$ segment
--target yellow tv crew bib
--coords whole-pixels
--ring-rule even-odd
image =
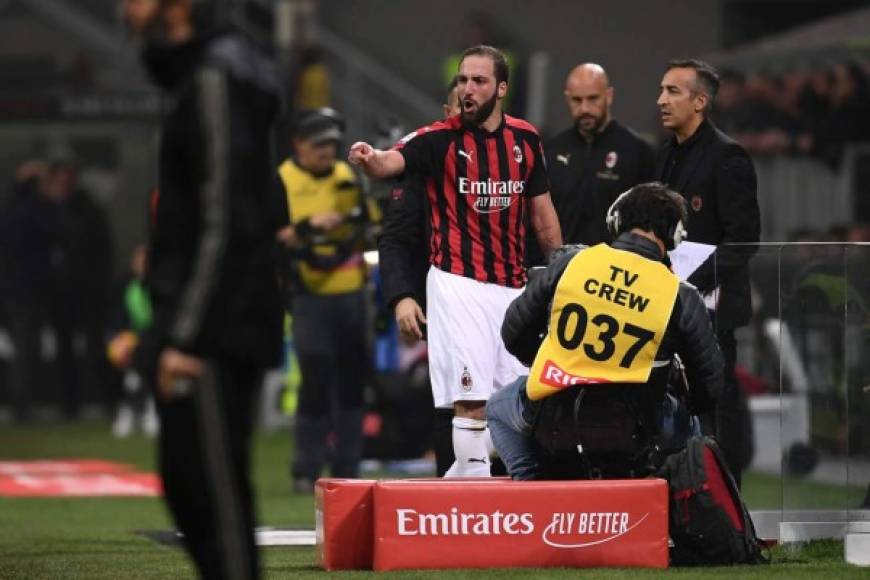
[[[660,344],[672,312],[679,286],[679,280],[664,264],[647,259],[634,253],[612,248],[605,244],[600,244],[579,253],[570,261],[557,286],[552,306],[548,333],[535,358],[527,383],[527,393],[530,400],[540,400],[572,385],[610,383],[642,383],[648,380]]]
[[[352,170],[348,164],[342,161],[337,161],[331,174],[321,177],[317,177],[299,167],[290,159],[279,165],[278,173],[284,185],[292,223],[296,224],[312,215],[334,211],[346,215],[361,203],[361,193]],[[366,267],[361,253],[354,253],[345,263],[332,270],[318,270],[301,260],[299,264],[300,278],[308,291],[320,295],[338,294],[358,291],[365,285]],[[340,241],[350,235],[351,225],[343,224],[328,235],[332,241]],[[328,243],[314,248],[315,253],[326,255],[334,254],[336,248]]]

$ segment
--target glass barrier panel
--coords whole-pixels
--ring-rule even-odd
[[[847,513],[846,534],[861,534],[860,538],[847,538],[847,560],[851,544],[853,550],[866,550],[870,544],[870,244],[850,244],[845,250],[846,291],[845,338],[845,370],[844,385],[845,407],[844,436],[847,456],[846,471],[847,491],[845,498]]]
[[[718,433],[735,474],[742,473],[743,494],[761,536],[794,543],[822,537],[842,538],[849,525],[864,522],[866,511],[858,509],[865,500],[870,480],[870,434],[866,423],[870,402],[870,307],[870,246],[858,244],[778,244],[738,245],[717,251],[713,259],[720,293],[714,318],[723,351],[736,353],[734,380],[747,406],[730,389],[718,414]],[[748,288],[739,271],[743,263],[748,264]],[[747,312],[745,295],[751,295],[752,309]]]
[[[808,432],[805,440],[792,439],[785,434],[794,430],[795,415],[788,413],[784,403],[781,418],[783,429],[783,521],[812,521],[839,522],[845,519],[845,511],[849,504],[847,472],[848,447],[846,395],[848,286],[847,281],[846,246],[841,244],[799,244],[782,246],[780,262],[780,307],[781,313],[780,344],[784,346],[787,334],[794,347],[791,352],[780,353],[780,364],[784,366],[780,384],[783,403],[790,397],[799,405],[806,405]],[[805,386],[801,384],[802,376],[806,379]]]
[[[744,469],[742,490],[749,510],[780,511],[782,506],[782,429],[780,417],[781,396],[780,391],[781,371],[778,348],[779,324],[779,285],[780,247],[761,245],[743,251],[755,250],[751,256],[745,256],[749,264],[749,282],[744,294],[751,298],[751,308],[743,307],[745,312],[743,319],[734,319],[735,314],[719,308],[715,318],[719,334],[732,327],[736,342],[735,378],[741,398],[737,423],[741,431],[731,436],[742,442],[743,454],[741,464]],[[719,271],[719,279],[725,275]]]

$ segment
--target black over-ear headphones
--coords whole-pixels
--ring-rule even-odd
[[[620,207],[625,199],[635,188],[630,188],[618,196],[608,209],[606,215],[606,224],[609,231],[614,238],[619,234],[621,218]],[[675,249],[688,235],[682,220],[680,219],[674,225],[670,226],[663,241],[668,251]]]

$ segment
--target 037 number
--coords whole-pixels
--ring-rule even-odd
[[[561,346],[567,350],[574,350],[582,345],[584,352],[590,359],[601,362],[606,361],[614,356],[616,349],[615,338],[620,332],[636,339],[623,355],[619,363],[621,368],[629,368],[637,355],[644,346],[654,338],[654,332],[630,323],[621,324],[616,319],[609,315],[601,313],[594,316],[590,320],[587,311],[582,305],[575,303],[568,303],[563,308],[557,323],[556,335]],[[594,342],[583,342],[589,322],[601,330]],[[569,336],[569,324],[573,318],[577,320]]]

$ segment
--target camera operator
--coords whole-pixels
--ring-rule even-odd
[[[674,248],[685,235],[686,212],[683,198],[660,183],[647,183],[636,186],[616,199],[606,217],[615,237],[613,244],[568,249],[553,259],[543,274],[534,278],[507,311],[501,331],[507,350],[531,368],[530,374],[493,395],[486,408],[494,445],[514,480],[572,477],[640,477],[653,471],[661,445],[662,426],[674,413],[666,392],[675,354],[681,356],[690,388],[687,403],[694,414],[713,408],[722,388],[724,362],[702,300],[695,288],[681,281],[667,268],[666,251]]]

